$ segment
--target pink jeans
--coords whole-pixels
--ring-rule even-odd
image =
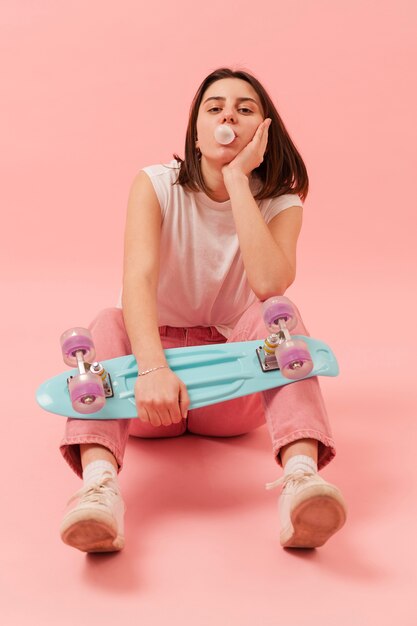
[[[128,435],[144,438],[173,437],[181,435],[187,431],[200,435],[226,437],[241,435],[259,427],[266,422],[271,437],[273,453],[277,463],[281,466],[280,450],[283,446],[299,439],[309,438],[318,440],[318,468],[322,468],[336,455],[329,423],[317,376],[274,389],[197,409],[189,410],[187,418],[177,424],[155,427],[138,419],[100,420],[68,419],[64,438],[60,447],[63,456],[75,472],[81,477],[80,444],[95,443],[105,446],[113,453],[121,470]],[[122,310],[117,308],[108,308],[100,312],[90,326],[96,349],[96,359],[101,360],[131,354],[131,346],[125,329]],[[164,326],[159,329],[163,347],[167,348],[225,342],[225,338],[213,327],[202,327],[180,328]],[[227,342],[264,339],[267,333],[261,314],[261,302],[255,302],[241,317]],[[295,306],[298,317],[298,323],[291,333],[309,335]]]

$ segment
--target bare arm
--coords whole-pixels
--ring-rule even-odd
[[[231,170],[225,176],[225,181],[229,194],[241,252],[249,284],[256,295],[260,300],[264,300],[273,295],[282,295],[294,280],[296,268],[296,246],[302,223],[302,207],[295,206],[287,209],[274,217],[268,225],[264,221],[257,204],[252,195],[247,177],[243,173]]]
[[[273,218],[268,225],[264,221],[250,188],[248,176],[253,169],[259,166],[263,159],[267,143],[268,129],[272,119],[268,118],[259,125],[253,138],[235,157],[231,162],[222,168],[224,182],[230,197],[231,205],[243,261],[248,281],[253,291],[260,300],[264,300],[273,295],[282,295],[294,280],[296,267],[296,245],[302,222],[302,208],[296,206],[290,207]]]
[[[157,302],[156,297],[159,272],[159,254],[161,219],[159,202],[150,180],[146,173],[141,170],[134,180],[130,192],[127,211],[125,234],[122,306],[125,325],[131,344],[133,352],[142,370],[167,363],[165,358],[159,335],[157,320]]]
[[[159,202],[150,180],[146,173],[141,171],[133,182],[129,197],[126,222],[122,304],[125,324],[134,355],[141,371],[167,364],[158,329],[157,290],[159,271],[161,216]],[[135,384],[135,398],[139,419],[156,427],[180,422],[187,414],[189,399],[185,385],[168,367],[138,377]]]

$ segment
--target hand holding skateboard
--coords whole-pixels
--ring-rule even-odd
[[[289,331],[296,327],[297,319],[294,308],[290,300],[282,295],[263,302],[263,319],[270,333],[263,343],[259,340],[166,349],[165,354],[169,367],[185,385],[190,399],[190,409],[208,405],[291,383],[301,379],[319,375],[336,376],[339,370],[334,354],[328,346],[322,342],[303,335],[291,336]],[[77,327],[65,331],[61,337],[61,345],[64,362],[78,369],[48,379],[37,391],[37,401],[46,411],[82,419],[120,419],[138,417],[135,395],[135,386],[138,376],[138,365],[133,355],[119,357],[98,363],[94,362],[95,352],[92,337],[87,329]]]
[[[180,378],[169,368],[156,371],[152,371],[150,375],[142,376],[138,376],[134,386],[136,406],[139,419],[143,422],[148,423],[155,427],[163,425],[168,426],[172,424],[179,423],[186,418],[189,404],[189,399],[186,387]]]

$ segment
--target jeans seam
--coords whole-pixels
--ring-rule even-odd
[[[281,448],[300,439],[314,439],[322,443],[328,451],[320,456],[319,455],[318,464],[318,469],[321,469],[330,462],[330,460],[336,455],[334,440],[321,432],[310,429],[304,429],[300,430],[294,431],[292,433],[281,438],[273,442],[273,453],[278,464],[282,466],[282,464],[278,456]]]
[[[65,448],[69,448],[71,446],[85,444],[97,444],[102,445],[108,449],[115,457],[119,467],[119,471],[121,470],[123,463],[123,455],[119,447],[112,441],[100,435],[94,435],[84,434],[86,435],[71,436],[64,438],[60,444],[60,448],[65,458],[71,467],[78,475],[82,476],[82,470],[80,474],[79,468],[74,467],[73,455],[68,450],[68,457],[64,452]],[[71,462],[68,460],[71,459]]]

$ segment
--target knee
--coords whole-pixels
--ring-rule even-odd
[[[122,309],[115,307],[109,307],[100,311],[96,316],[88,328],[93,332],[98,328],[102,329],[109,328],[109,329],[115,326],[124,328],[124,322]]]
[[[130,341],[125,328],[122,310],[115,307],[113,308],[107,308],[100,311],[89,327],[89,329],[92,335],[96,349],[96,357],[98,360],[115,358],[123,355],[127,355],[131,353],[131,348]]]

